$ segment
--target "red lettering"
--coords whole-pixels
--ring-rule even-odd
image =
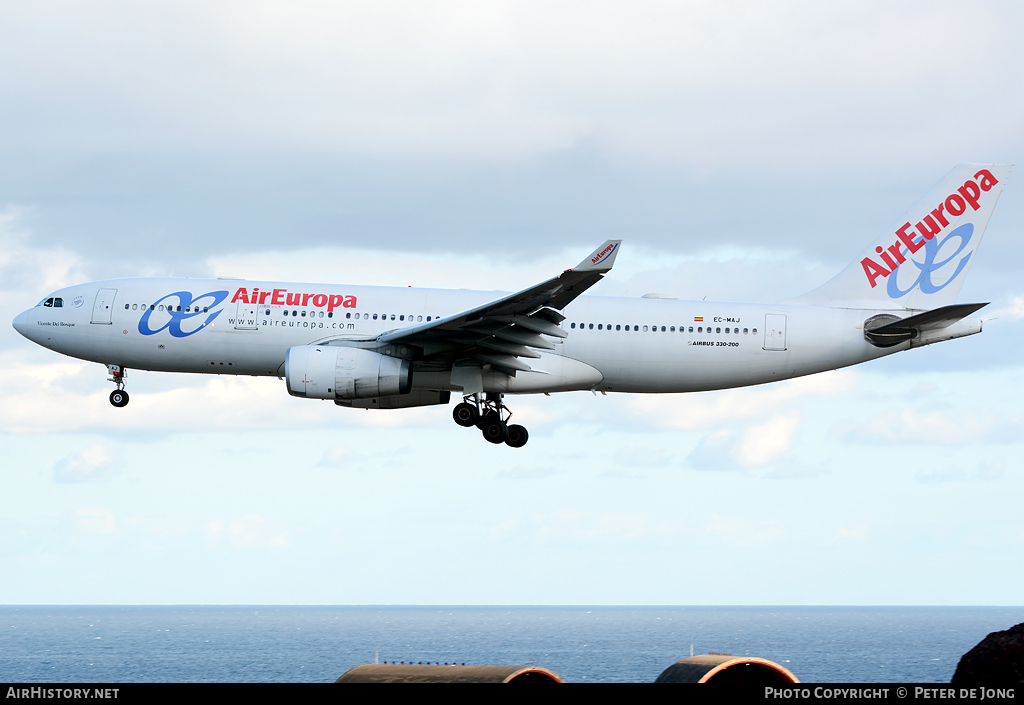
[[[343,298],[341,295],[331,295],[329,298],[328,307],[328,311],[332,312],[334,309],[342,304]]]
[[[976,183],[971,180],[967,180],[964,185],[957,190],[972,207],[975,210],[979,210],[979,205],[978,199],[980,196],[981,192]]]
[[[261,291],[260,296],[259,304],[265,304],[267,299],[271,294],[270,292],[262,292]]]
[[[288,293],[286,299],[287,305],[292,306],[296,306],[300,304],[301,298],[301,294],[294,294]]]
[[[930,215],[924,217],[923,221],[919,222],[916,226],[917,230],[925,239],[930,240],[941,231],[942,228],[938,226]]]
[[[897,262],[901,264],[907,260],[900,251],[900,247],[899,243],[894,243],[893,245],[886,249],[895,257]]]
[[[990,190],[994,185],[999,183],[988,169],[984,169],[975,174],[975,179],[978,179],[982,190],[986,192]]]
[[[869,257],[865,257],[861,262],[862,266],[872,288],[876,287],[876,280],[879,276],[886,277],[891,273]]]
[[[950,224],[945,217],[943,213],[944,203],[940,203],[936,209],[931,212],[935,217],[943,228]]]
[[[883,261],[890,269],[894,271],[898,266],[897,264],[887,252],[885,252],[881,246],[877,246],[876,250],[880,255]]]
[[[946,211],[952,216],[961,216],[966,210],[966,205],[963,199],[959,195],[953,194],[946,199],[945,204]]]
[[[595,264],[615,246],[610,245],[592,259],[592,264]]]
[[[325,294],[316,294],[312,299],[313,305],[317,307],[322,307],[326,305],[328,298]]]
[[[307,306],[308,304],[309,299],[314,295],[311,294],[302,294],[302,306]]]
[[[914,241],[906,232],[911,226],[909,222],[907,222],[895,233],[907,248],[910,253],[913,254],[920,250],[924,245],[924,241]]]
[[[248,292],[246,288],[239,288],[233,298],[231,303],[235,303],[241,301],[248,304],[250,301],[248,296]]]
[[[286,293],[286,289],[273,289],[273,295],[271,301],[271,305],[284,305],[283,295]]]
[[[357,305],[357,300],[355,296],[348,296],[344,298],[343,308],[355,308]]]

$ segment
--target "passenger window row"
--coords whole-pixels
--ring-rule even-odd
[[[622,325],[616,323],[614,330],[636,331],[651,332],[659,332],[659,326]],[[740,334],[740,328],[731,326],[724,329],[725,334]],[[694,333],[694,326],[679,326],[678,331],[682,333]],[[595,330],[595,324],[578,323],[580,331],[586,329]],[[612,324],[596,324],[596,330],[613,330]],[[676,332],[676,326],[660,326],[660,332]],[[716,327],[712,332],[712,326],[707,326],[706,333],[723,333],[722,327]],[[757,329],[742,328],[742,334],[757,334]],[[697,326],[696,333],[704,333],[704,326]],[[577,323],[572,322],[569,329],[577,329]]]
[[[179,312],[183,311],[182,306],[161,305],[133,304],[125,304],[125,310],[146,310],[148,306],[149,311],[160,311]],[[201,307],[188,305],[184,307],[184,312],[198,313]],[[202,312],[208,312],[208,307],[202,307]]]

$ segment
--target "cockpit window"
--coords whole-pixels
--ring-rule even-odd
[[[53,303],[53,298],[51,297],[46,299],[45,299],[37,304],[37,306],[41,306],[52,307]]]

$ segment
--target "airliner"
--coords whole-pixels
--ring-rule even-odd
[[[982,321],[970,317],[986,303],[955,303],[1010,169],[1010,165],[960,164],[834,278],[803,296],[773,304],[686,301],[652,293],[639,298],[583,296],[612,269],[622,241],[606,241],[575,267],[516,293],[217,279],[129,278],[80,284],[55,291],[13,320],[14,328],[29,340],[66,355],[105,365],[115,389],[109,396],[113,407],[126,407],[128,369],[185,373],[277,376],[293,397],[331,401],[342,407],[383,410],[449,404],[453,391],[463,398],[452,410],[456,424],[479,429],[488,442],[522,448],[529,438],[526,428],[512,422],[505,396],[562,392],[681,393],[762,384],[849,366],[925,345],[979,333]]]

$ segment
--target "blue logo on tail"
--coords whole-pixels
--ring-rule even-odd
[[[932,273],[950,263],[967,247],[973,235],[975,225],[968,223],[953,229],[940,243],[933,239],[925,241],[925,257],[922,263],[910,258],[888,277],[887,292],[891,298],[898,299],[908,294],[919,285],[923,294],[937,293],[947,286],[964,270],[974,252],[970,252],[959,261],[954,272],[944,283],[937,285],[932,281]],[[900,272],[907,263],[911,263],[919,269],[919,275],[906,290],[901,290],[897,280]],[[936,262],[935,258],[943,246],[953,237],[959,238],[960,244],[956,251],[940,262]],[[907,250],[903,247],[902,254],[907,256]]]

